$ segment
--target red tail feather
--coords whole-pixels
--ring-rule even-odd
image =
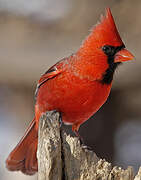
[[[36,153],[37,151],[38,133],[35,127],[35,119],[33,119],[33,120],[29,126],[25,134],[18,144],[10,154],[7,159],[6,161],[6,165],[9,170],[14,171],[20,170],[21,171],[26,174],[31,175],[32,175],[37,172],[38,168],[37,161]]]

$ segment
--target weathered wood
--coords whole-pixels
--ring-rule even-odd
[[[138,173],[134,179],[133,171],[132,167],[129,167],[125,170],[119,167],[112,167],[111,163],[109,163],[104,160],[98,158],[94,152],[87,149],[80,145],[80,140],[76,137],[71,137],[64,132],[60,130],[59,117],[59,113],[51,111],[41,117],[39,128],[39,137],[37,157],[38,157],[38,180],[141,180],[141,167]]]
[[[61,180],[62,178],[62,168],[61,149],[61,143],[60,132],[59,123],[58,118],[59,120],[59,114],[57,113],[52,112],[48,112],[47,115],[43,115],[40,122],[39,127],[39,137],[38,142],[39,140],[38,147],[37,155],[38,161],[38,180]]]

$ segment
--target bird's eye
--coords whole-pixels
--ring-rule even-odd
[[[108,45],[104,45],[102,48],[102,49],[106,55],[113,55],[114,54],[113,47]]]

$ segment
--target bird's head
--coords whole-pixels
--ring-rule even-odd
[[[94,57],[94,59],[95,61],[99,61],[106,58],[108,61],[108,63],[117,63],[125,61],[131,60],[135,57],[125,48],[125,46],[117,30],[113,17],[111,13],[110,8],[106,8],[106,14],[105,16],[101,16],[101,19],[99,23],[93,28],[91,33],[90,34],[84,41],[78,52],[80,55],[85,56],[89,56]]]

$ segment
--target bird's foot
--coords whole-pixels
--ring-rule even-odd
[[[78,132],[78,131],[75,130],[74,132],[76,136],[76,138],[77,136],[80,142],[80,145],[84,145],[84,140],[83,139]]]
[[[84,140],[83,139],[78,132],[79,131],[74,131],[75,134],[78,138],[80,142],[81,147],[86,150],[92,151],[94,150],[90,147],[84,144]]]

